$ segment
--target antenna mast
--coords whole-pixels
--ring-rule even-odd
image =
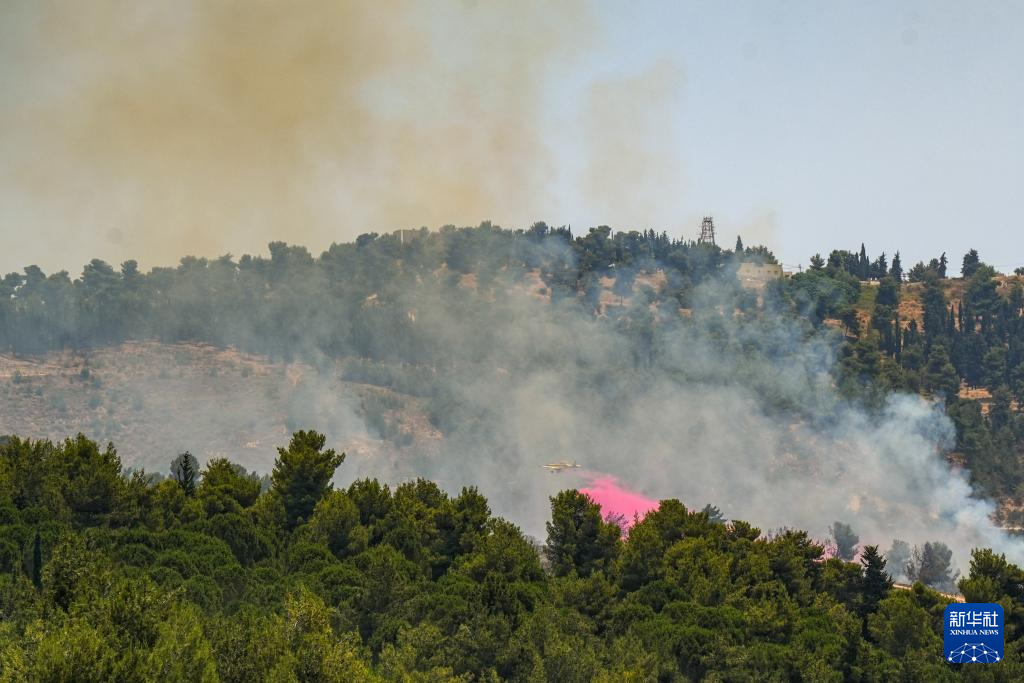
[[[715,240],[713,220],[711,216],[705,216],[702,221],[700,238],[698,240],[698,244],[709,244],[714,245],[716,244]]]

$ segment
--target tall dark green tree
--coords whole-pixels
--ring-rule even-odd
[[[856,275],[862,280],[867,280],[870,275],[870,268],[871,264],[866,252],[865,244],[862,242],[857,260],[857,270]]]
[[[892,260],[889,273],[898,284],[903,281],[903,270],[899,251],[896,251]]]
[[[963,256],[961,274],[963,278],[971,278],[981,265],[980,257],[976,249],[971,249]]]
[[[199,489],[200,494],[216,490],[225,494],[233,499],[242,507],[249,507],[255,502],[261,491],[261,485],[260,478],[254,474],[248,474],[242,466],[233,463],[224,458],[214,458],[208,462],[206,467],[202,474],[202,484]]]
[[[551,499],[552,518],[546,525],[548,537],[544,551],[553,573],[557,576],[564,576],[574,572],[580,576],[585,577],[610,565],[618,555],[621,531],[618,525],[602,520],[601,507],[584,494],[574,490],[566,490]]]
[[[865,613],[873,612],[881,600],[888,596],[893,584],[893,579],[886,571],[887,559],[880,554],[877,545],[867,545],[864,549],[860,560],[863,573],[863,607]]]
[[[196,490],[199,467],[197,459],[189,452],[185,451],[177,456],[172,462],[170,469],[172,476],[181,488],[185,495],[190,497],[194,495]]]
[[[103,449],[95,442],[80,434],[73,439],[68,439],[62,444],[60,461],[65,473],[63,481],[65,499],[79,522],[93,522],[111,513],[121,501],[125,488],[125,481],[122,476],[121,460],[112,444]]]
[[[932,349],[928,356],[927,362],[922,375],[922,386],[933,395],[941,394],[949,400],[957,396],[960,386],[959,379],[955,369],[950,360],[948,352],[945,346],[937,343]]]
[[[880,279],[886,276],[889,270],[888,263],[885,252],[882,252],[876,260],[871,265],[869,271],[870,278],[876,280]]]
[[[324,449],[327,437],[314,431],[297,431],[293,435],[287,448],[278,448],[279,455],[275,462],[271,477],[272,491],[280,500],[286,512],[288,529],[293,529],[300,521],[308,519],[318,502],[331,488],[330,481],[336,469],[345,459],[345,453],[338,454],[332,449]]]
[[[42,587],[42,560],[41,537],[38,529],[34,533],[33,548],[33,556],[32,577],[33,585],[38,589]]]

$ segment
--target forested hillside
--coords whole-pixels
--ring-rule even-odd
[[[329,483],[345,459],[314,432],[297,432],[279,453],[265,491],[259,479],[224,459],[200,466],[187,456],[174,459],[170,478],[123,471],[117,452],[80,436],[57,444],[5,437],[0,450],[0,681],[508,681],[841,680],[951,680],[968,673],[1006,682],[1024,677],[1021,641],[1024,572],[987,550],[977,550],[959,587],[968,601],[999,601],[1005,609],[1007,641],[1004,661],[981,672],[942,660],[941,621],[947,599],[919,584],[909,591],[892,589],[885,561],[873,546],[864,547],[859,563],[829,557],[801,530],[764,533],[741,520],[723,521],[713,508],[698,512],[667,499],[624,535],[587,497],[568,489],[551,498],[546,541],[541,549],[509,521],[492,516],[487,500],[471,487],[452,497],[422,478],[391,488],[374,480],[359,480],[343,489]]]
[[[809,683],[1024,682],[1024,232],[1014,228],[1024,152],[1024,3],[704,1],[256,0],[0,0],[0,683]]]
[[[897,255],[889,266],[884,253],[869,265],[862,246],[860,257],[848,252],[832,252],[826,266],[818,256],[810,272],[793,276],[800,286],[821,292],[823,279],[844,284],[841,303],[830,312],[840,319],[847,338],[843,351],[841,388],[849,395],[871,400],[890,391],[916,392],[942,398],[956,429],[952,457],[967,467],[979,491],[1008,501],[1004,511],[1012,524],[1020,525],[1021,517],[1016,509],[1024,479],[1021,458],[1024,423],[1019,413],[1024,396],[1024,280],[1019,273],[1009,277],[999,275],[972,250],[962,258],[962,279],[949,280],[945,253],[928,264],[920,263],[910,269],[906,283]]]
[[[998,275],[972,252],[963,259],[964,278],[949,278],[945,255],[905,270],[898,259],[839,250],[784,278],[765,247],[732,249],[601,227],[574,237],[567,228],[506,230],[485,226],[364,236],[314,257],[301,247],[272,243],[269,257],[184,258],[178,267],[150,270],[92,261],[77,279],[32,268],[5,276],[0,294],[4,430],[19,434],[0,446],[0,680],[509,680],[538,681],[744,679],[942,680],[960,673],[941,659],[941,613],[949,598],[925,586],[1005,605],[1009,646],[995,678],[1020,678],[1021,585],[1020,542],[992,525],[1019,526],[1024,384],[1024,294],[1019,277]],[[576,491],[605,475],[662,500],[654,512],[634,520]],[[560,459],[581,461],[586,469],[551,477],[539,465]],[[97,440],[132,443],[129,460]],[[308,426],[275,454],[250,457]],[[923,582],[910,590],[892,590],[890,577]],[[337,445],[364,450],[345,459]],[[241,448],[222,458],[222,442]]]
[[[805,356],[795,376],[825,370],[841,397],[877,412],[895,391],[940,398],[956,432],[942,450],[954,464],[966,466],[977,492],[999,498],[1005,524],[1019,525],[1023,422],[1018,411],[1024,392],[1024,289],[1018,276],[999,276],[972,251],[963,258],[963,279],[950,279],[946,255],[906,268],[898,258],[843,250],[812,257],[810,269],[784,279],[742,284],[735,275],[742,263],[775,263],[766,247],[724,249],[648,232],[617,232],[602,226],[580,236],[539,223],[526,230],[504,230],[491,225],[362,235],[353,243],[334,245],[317,258],[300,246],[271,243],[269,257],[183,258],[179,266],[143,272],[130,260],[117,269],[94,259],[74,281],[66,271],[47,275],[34,266],[6,276],[0,284],[0,348],[20,355],[64,350],[85,351],[130,340],[209,343],[286,361],[299,360],[327,370],[331,379],[379,386],[398,393],[385,401],[397,407],[413,397],[441,434],[485,439],[497,418],[479,391],[464,390],[484,377],[497,386],[537,368],[574,371],[557,383],[587,393],[604,392],[612,405],[625,372],[683,384],[708,381],[707,348],[735,370],[714,381],[755,386],[764,409],[799,419],[820,418],[814,378],[795,388],[758,364]],[[101,406],[134,400],[128,387],[119,398],[86,398],[90,409],[75,422],[97,437],[131,439]],[[414,432],[377,406],[362,411],[374,434],[408,446]],[[7,402],[40,388],[13,386],[32,379],[8,372]],[[273,418],[293,426],[318,422],[312,415],[292,414]],[[50,395],[34,410],[63,410],[67,401]],[[580,339],[601,340],[600,349],[583,348]],[[7,427],[22,434],[30,426],[18,423]],[[508,444],[483,443],[487,448],[506,449]]]

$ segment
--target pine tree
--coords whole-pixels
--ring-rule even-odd
[[[336,469],[345,459],[345,453],[338,454],[332,449],[324,449],[327,437],[314,431],[297,431],[293,435],[288,448],[278,448],[279,457],[276,459],[272,473],[272,491],[281,501],[286,511],[288,530],[294,529],[300,522],[309,518],[318,502],[331,488],[330,482]]]
[[[703,508],[702,512],[707,514],[709,522],[713,524],[724,524],[726,521],[721,511],[718,507],[709,503]]]
[[[947,269],[948,261],[945,252],[943,252],[940,257],[938,261],[938,265],[937,272],[938,276],[943,279],[947,277]]]
[[[596,571],[610,566],[619,553],[620,526],[602,520],[600,507],[586,495],[574,490],[566,490],[551,498],[551,521],[546,524],[548,536],[544,552],[555,576],[565,576],[575,571],[579,576],[585,577]]]
[[[735,254],[738,256],[742,256],[744,253],[744,246],[741,237],[737,236],[735,248]]]
[[[863,570],[863,606],[865,613],[873,612],[879,602],[887,596],[893,585],[893,579],[886,571],[887,560],[879,553],[877,545],[866,545],[860,559]]]
[[[981,266],[980,257],[976,249],[971,249],[963,256],[962,267],[962,277],[966,279],[971,277]]]
[[[852,561],[855,555],[859,538],[850,525],[837,521],[829,528],[830,534],[837,545],[837,556],[844,561]]]
[[[923,547],[914,546],[911,558],[906,567],[906,572],[911,581],[918,581],[930,587],[945,591],[951,591],[955,589],[955,582],[959,575],[959,570],[951,573],[952,563],[952,551],[942,542],[926,542]]]
[[[33,556],[32,579],[34,585],[37,589],[42,587],[42,561],[41,538],[38,528],[34,534],[33,549]]]

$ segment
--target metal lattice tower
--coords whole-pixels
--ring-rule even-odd
[[[713,245],[716,244],[715,239],[713,221],[711,216],[705,216],[702,221],[700,238],[698,240],[698,244],[709,244]]]

